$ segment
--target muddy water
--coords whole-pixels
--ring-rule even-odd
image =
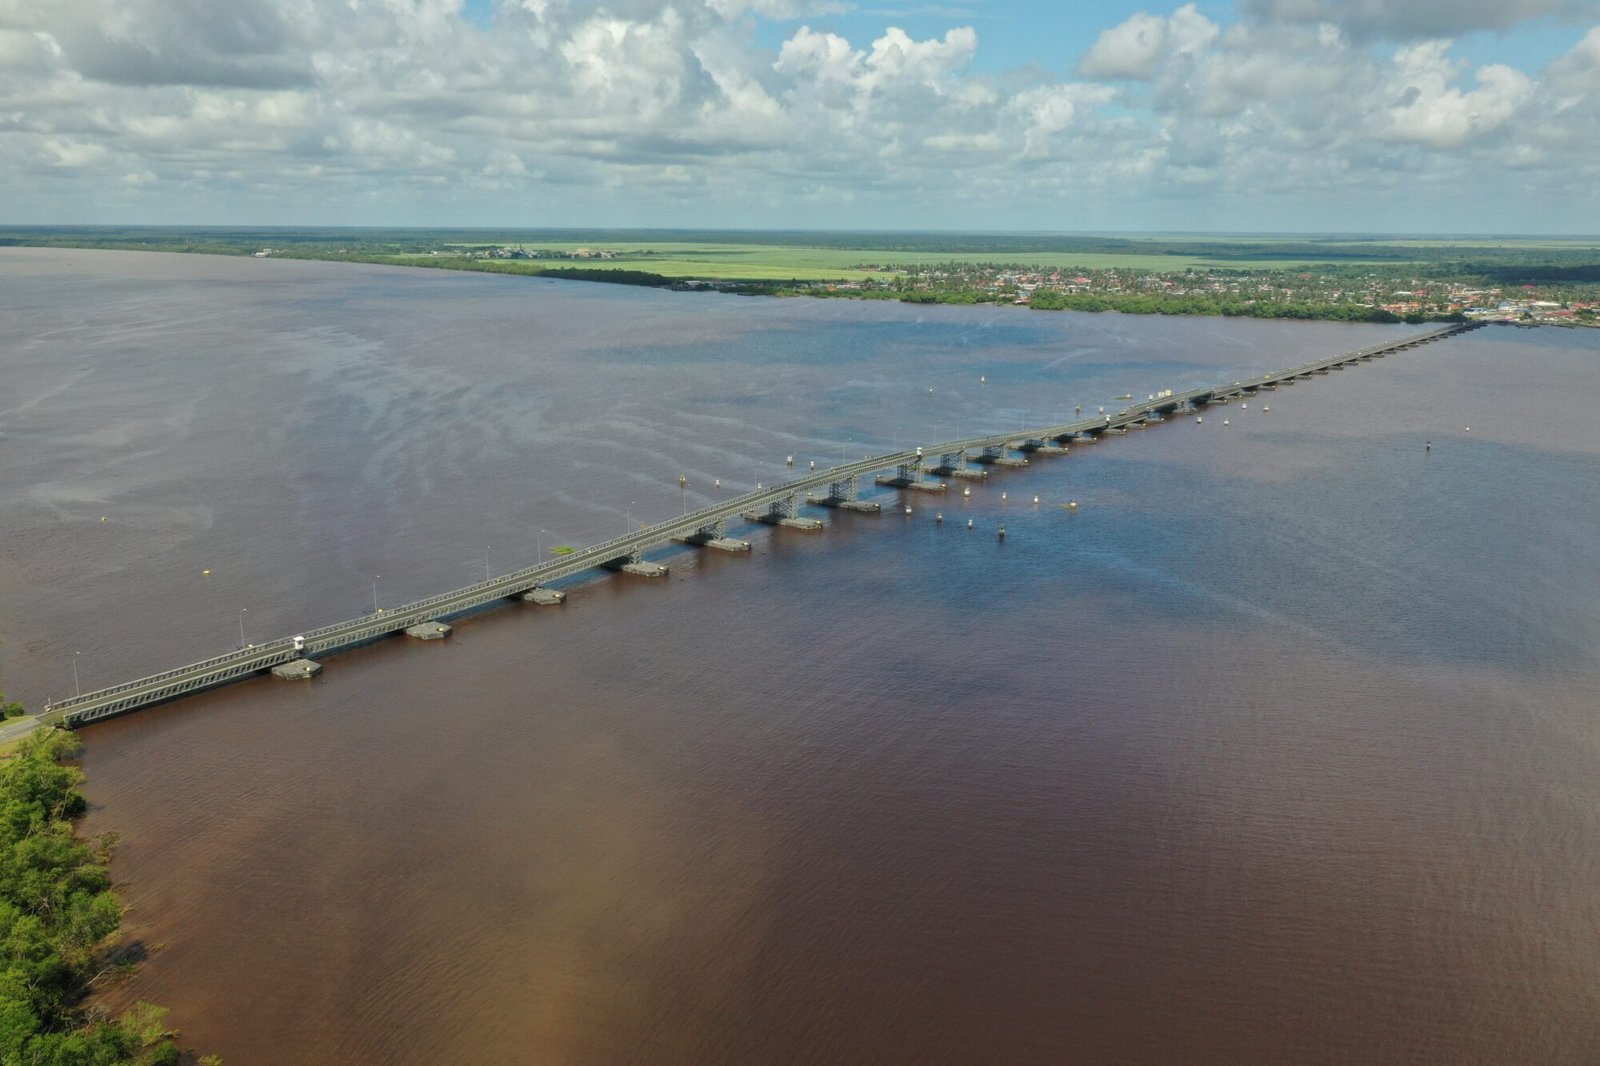
[[[668,581],[589,580],[560,609],[510,608],[469,619],[439,646],[391,642],[334,658],[312,685],[255,681],[85,730],[91,831],[116,828],[129,935],[150,957],[126,994],[169,1004],[188,1041],[238,1062],[1350,1062],[1590,1062],[1600,1055],[1600,833],[1600,443],[1599,335],[1490,329],[1104,443],[884,516],[831,515],[823,535],[756,530],[751,558],[664,552]],[[322,264],[7,249],[0,253],[0,551],[0,662],[7,691],[32,702],[71,691],[73,651],[86,689],[234,646],[351,614],[443,589],[529,562],[553,544],[581,544],[781,475],[786,454],[802,463],[991,429],[1290,364],[1406,330],[740,299]]]

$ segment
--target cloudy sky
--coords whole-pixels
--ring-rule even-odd
[[[1202,0],[1181,5],[1035,0],[0,0],[0,222],[732,227],[1600,234],[1600,0]]]

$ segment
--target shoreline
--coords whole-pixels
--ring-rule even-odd
[[[1218,294],[1127,291],[1064,291],[1060,289],[861,288],[862,278],[728,277],[713,274],[672,276],[643,269],[562,265],[569,259],[504,259],[432,252],[427,255],[362,252],[308,252],[291,249],[248,250],[243,244],[166,246],[142,242],[29,240],[15,237],[0,241],[0,246],[108,251],[142,251],[249,258],[277,258],[497,274],[745,296],[798,297],[925,304],[1017,306],[1031,310],[1194,318],[1254,318],[1274,320],[1416,325],[1472,322],[1600,328],[1600,319],[1525,317],[1526,307],[1496,315],[1434,310],[1401,313],[1365,302],[1301,300],[1263,300]],[[1247,277],[1248,269],[1222,268]]]

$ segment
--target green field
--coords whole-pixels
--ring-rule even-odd
[[[615,280],[635,284],[686,279],[742,283],[768,288],[822,281],[861,281],[921,267],[951,264],[959,275],[963,266],[1174,275],[1189,270],[1259,274],[1312,272],[1342,279],[1378,275],[1394,278],[1468,279],[1481,284],[1593,284],[1600,281],[1600,239],[1592,237],[1173,234],[1110,234],[703,230],[238,228],[234,227],[38,226],[0,229],[0,245],[58,246],[247,255],[268,247],[277,256],[423,265],[518,274],[571,271],[570,277],[615,275]],[[500,247],[561,254],[584,248],[603,250],[614,258],[480,259],[483,249]]]

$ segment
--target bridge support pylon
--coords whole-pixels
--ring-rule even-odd
[[[974,461],[986,465],[1013,468],[1021,468],[1029,465],[1029,461],[1025,458],[1008,455],[1009,448],[1004,444],[984,446],[980,455],[974,457]]]
[[[800,516],[798,512],[802,500],[796,492],[773,501],[766,512],[752,511],[742,514],[747,521],[758,522],[806,531],[821,531],[825,526],[820,520]]]
[[[666,576],[669,568],[665,565],[643,560],[642,555],[636,551],[601,564],[606,568],[642,577],[653,578]]]
[[[933,492],[945,492],[946,486],[943,482],[925,479],[925,469],[920,456],[914,460],[898,465],[896,474],[892,477],[879,476],[875,480],[877,484],[888,486]]]
[[[749,552],[751,546],[749,541],[727,537],[725,520],[719,518],[702,526],[694,532],[686,536],[675,539],[682,543],[729,552]]]
[[[938,476],[971,480],[980,480],[988,477],[988,471],[967,466],[967,454],[965,449],[941,454],[939,465],[930,471]]]
[[[852,474],[831,482],[827,496],[815,494],[807,494],[807,502],[816,505],[865,513],[877,513],[881,511],[881,504],[874,502],[859,500],[859,475]]]

